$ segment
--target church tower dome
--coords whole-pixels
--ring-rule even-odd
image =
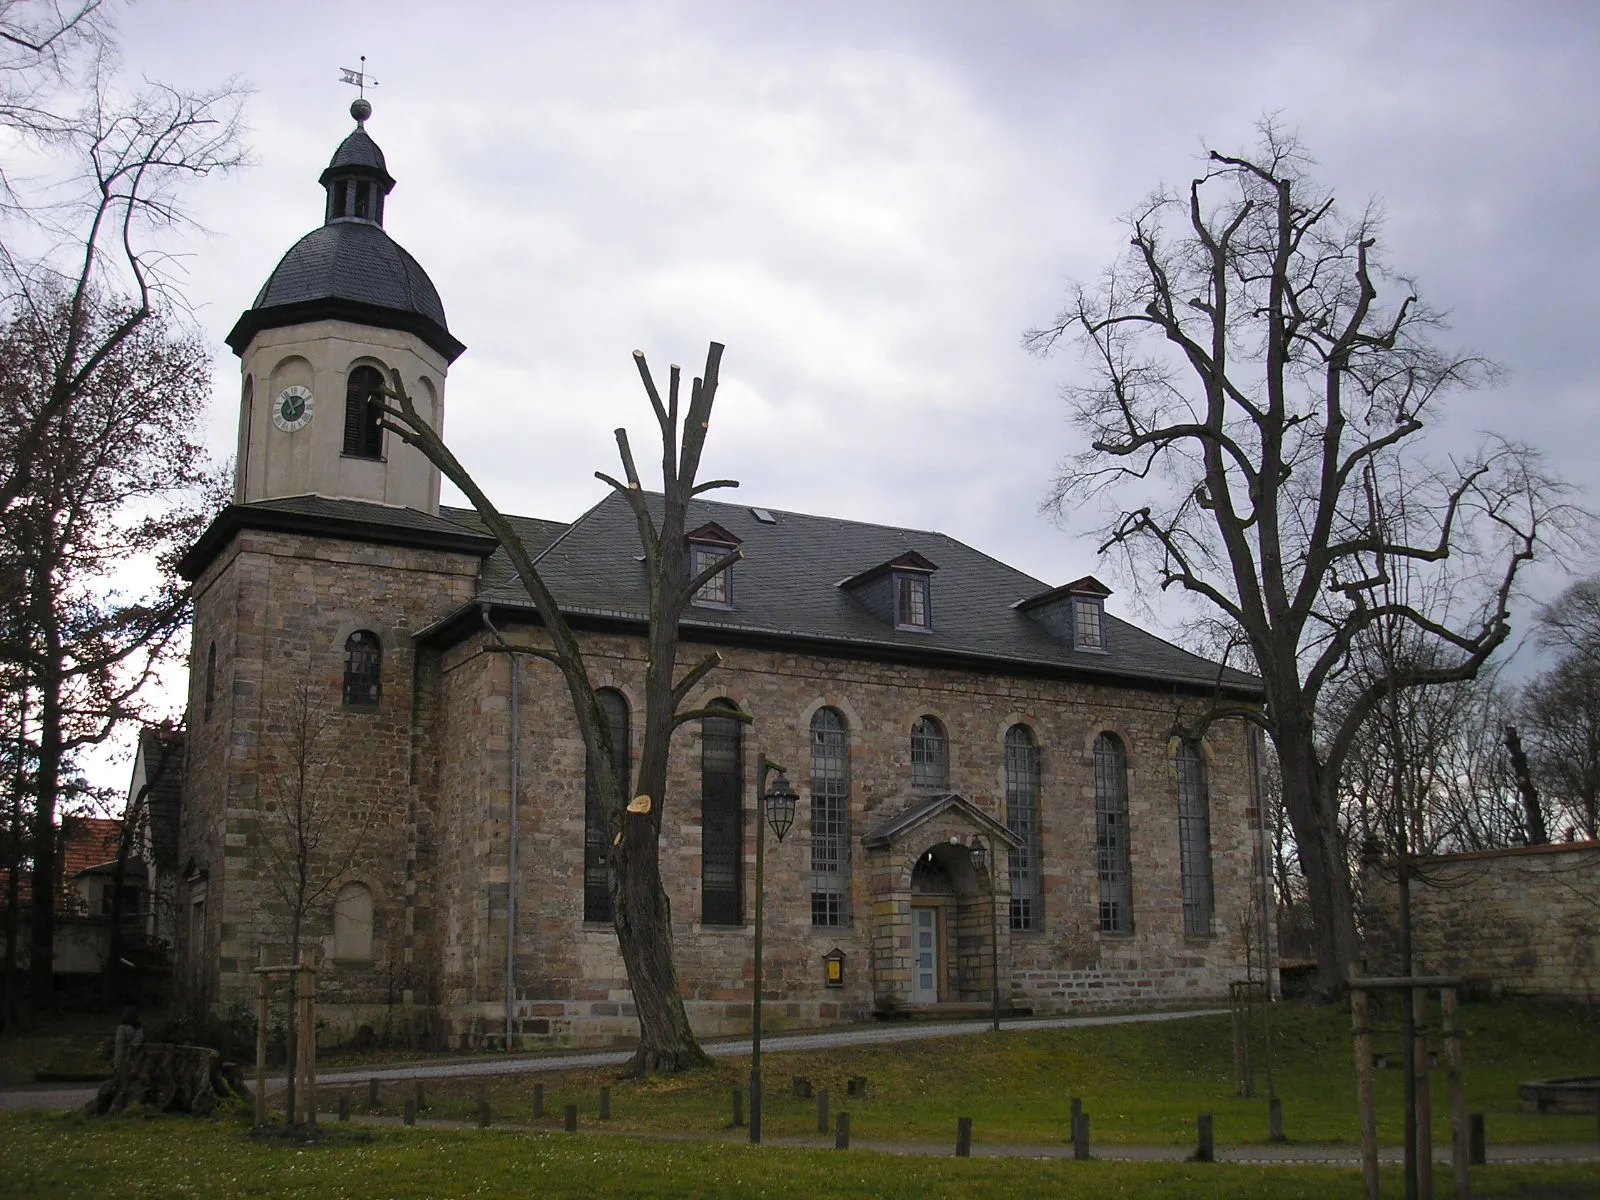
[[[341,142],[318,180],[325,190],[324,223],[300,239],[286,252],[225,340],[242,361],[244,378],[235,498],[241,502],[308,494],[370,500],[437,512],[439,480],[430,463],[377,425],[376,385],[398,368],[420,409],[440,427],[444,373],[465,348],[450,332],[438,292],[422,267],[383,227],[385,204],[395,185],[381,149],[365,129],[372,105],[360,98],[350,106],[357,127]]]

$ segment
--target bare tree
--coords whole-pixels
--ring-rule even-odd
[[[333,788],[329,747],[333,717],[314,682],[303,678],[281,701],[282,720],[277,728],[263,737],[259,747],[257,837],[262,871],[275,897],[277,930],[287,942],[288,963],[297,964],[310,931],[330,911],[338,889],[348,879],[377,813],[372,809],[356,810]],[[297,1006],[294,1002],[294,974],[288,976],[287,1032],[288,1064],[285,1111],[291,1124],[296,1111]]]
[[[1600,665],[1591,661],[1584,652],[1574,652],[1528,683],[1522,692],[1520,724],[1529,744],[1532,773],[1549,808],[1557,836],[1564,830],[1569,840],[1580,833],[1590,840],[1600,837]]]
[[[579,641],[515,531],[412,403],[397,372],[392,373],[384,424],[411,445],[418,447],[468,498],[509,557],[550,638],[550,648],[517,647],[558,667],[566,683],[614,842],[608,857],[614,926],[640,1023],[640,1043],[629,1069],[634,1074],[690,1069],[708,1062],[689,1025],[678,984],[672,943],[669,899],[661,881],[659,854],[671,736],[678,727],[711,714],[682,707],[690,693],[721,661],[715,652],[678,673],[679,622],[685,607],[701,586],[742,557],[736,549],[692,575],[686,559],[686,517],[690,499],[713,489],[738,486],[733,480],[696,481],[718,384],[723,345],[712,342],[702,376],[693,380],[686,414],[680,414],[680,367],[670,366],[668,393],[664,400],[640,351],[634,358],[659,428],[663,487],[659,497],[645,494],[625,429],[615,431],[625,479],[595,473],[626,499],[635,517],[650,590],[643,746],[634,789],[617,772],[609,725],[599,705]],[[714,715],[748,720],[737,713],[717,709]]]
[[[1064,463],[1047,504],[1063,515],[1098,500],[1105,508],[1102,552],[1120,552],[1136,578],[1178,588],[1218,611],[1243,634],[1266,691],[1266,710],[1216,708],[1263,724],[1274,742],[1314,924],[1321,991],[1338,991],[1357,952],[1351,881],[1340,827],[1339,780],[1362,725],[1392,691],[1471,678],[1508,633],[1512,588],[1559,515],[1559,491],[1526,448],[1495,439],[1466,461],[1436,461],[1419,437],[1444,396],[1493,375],[1484,359],[1442,352],[1431,339],[1440,322],[1417,298],[1411,281],[1386,269],[1378,252],[1379,218],[1372,207],[1348,219],[1306,175],[1307,160],[1293,139],[1267,122],[1257,151],[1239,156],[1210,152],[1204,169],[1182,193],[1159,192],[1129,217],[1130,248],[1096,285],[1078,285],[1061,314],[1025,341],[1041,354],[1070,338],[1084,351],[1089,378],[1066,393],[1089,448]],[[1330,683],[1366,631],[1386,620],[1401,623],[1441,651],[1426,659],[1408,659],[1345,694],[1342,711],[1330,711]],[[1386,568],[1426,572],[1450,560],[1456,586],[1434,593],[1439,610],[1377,596],[1379,558]],[[1405,489],[1407,506],[1379,521],[1370,497]]]

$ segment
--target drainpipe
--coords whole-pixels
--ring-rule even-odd
[[[508,1053],[512,1050],[514,1030],[518,876],[520,682],[519,657],[490,620],[487,605],[479,609],[482,622],[508,656],[510,667],[509,809],[507,925],[504,1000],[504,1031],[503,1050]]]

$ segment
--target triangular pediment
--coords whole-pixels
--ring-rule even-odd
[[[997,821],[959,793],[945,792],[928,795],[914,794],[891,815],[882,818],[862,837],[862,845],[868,849],[882,849],[913,840],[918,829],[938,819],[953,817],[1010,849],[1020,848],[1021,840],[1003,824]]]

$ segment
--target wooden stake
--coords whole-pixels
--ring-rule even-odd
[[[1371,1039],[1371,995],[1365,988],[1352,988],[1352,1031],[1354,1036],[1357,1078],[1358,1105],[1362,1145],[1362,1169],[1365,1200],[1379,1200],[1378,1153]]]
[[[968,1117],[959,1117],[958,1122],[958,1127],[955,1151],[956,1157],[970,1157],[972,1134],[972,1119]]]
[[[1418,987],[1411,991],[1411,1017],[1414,1022],[1412,1070],[1415,1074],[1417,1170],[1419,1200],[1434,1200],[1432,1144],[1430,1076],[1431,1061],[1428,1040],[1428,997],[1426,988]]]
[[[850,1114],[846,1111],[841,1111],[837,1116],[837,1126],[835,1138],[835,1149],[842,1150],[848,1150],[850,1143]]]
[[[1195,1161],[1205,1163],[1211,1163],[1215,1161],[1214,1141],[1214,1126],[1212,1114],[1200,1114],[1198,1118],[1197,1131],[1198,1135]]]
[[[1442,988],[1441,993],[1442,1017],[1442,1032],[1446,1041],[1452,1146],[1451,1161],[1457,1200],[1471,1200],[1469,1135],[1464,1084],[1462,1034],[1457,1011],[1457,992],[1455,988]]]
[[[259,1129],[267,1124],[266,1089],[266,1067],[269,1008],[269,977],[263,973],[258,976],[257,1000],[258,1000],[256,1054],[255,1124]]]

